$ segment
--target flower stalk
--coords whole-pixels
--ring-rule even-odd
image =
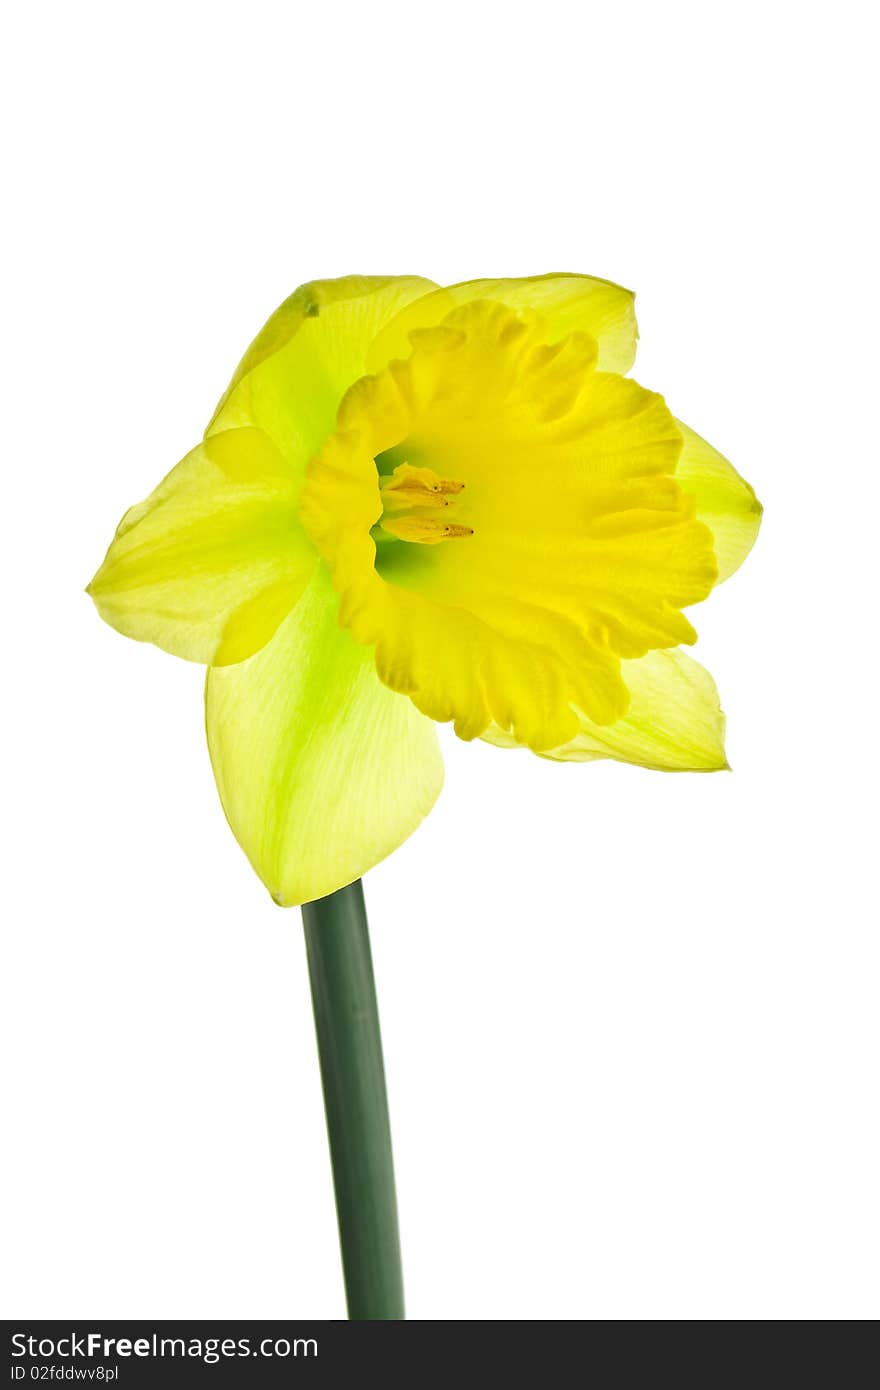
[[[302,911],[334,1183],[348,1315],[351,1320],[396,1320],[405,1317],[397,1210],[388,1109],[377,1004],[363,889],[358,881],[326,897],[303,905]]]

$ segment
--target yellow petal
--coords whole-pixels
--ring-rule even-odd
[[[337,599],[325,573],[319,568],[299,603],[264,649],[243,664],[207,672],[206,716],[209,747],[220,796],[231,827],[259,876],[279,903],[290,906],[325,896],[358,878],[405,840],[431,808],[442,786],[443,770],[434,727],[408,700],[390,691],[378,680],[370,653],[355,644],[336,622]]]
[[[333,429],[337,408],[346,389],[365,372],[368,346],[387,321],[413,300],[437,288],[432,282],[418,277],[349,276],[334,280],[312,282],[299,288],[273,314],[245,354],[209,426],[208,433],[251,424],[265,430],[299,476],[307,461]]]
[[[282,456],[258,429],[240,429],[213,436],[188,454],[145,501],[127,511],[89,591],[103,619],[125,635],[155,644],[176,655],[196,661],[220,663],[240,661],[263,646],[296,601],[315,565],[317,556],[299,524],[296,487]]]
[[[600,370],[625,374],[635,360],[637,335],[633,293],[607,280],[577,274],[548,274],[543,276],[508,279],[480,279],[447,287],[417,300],[400,311],[384,328],[373,343],[368,356],[367,371],[377,372],[392,359],[408,356],[411,346],[408,336],[411,331],[437,324],[456,307],[478,300],[494,300],[518,311],[530,309],[539,313],[548,325],[549,341],[554,342],[573,332],[587,333],[597,342]]]
[[[675,477],[683,489],[696,499],[697,516],[712,530],[718,567],[718,582],[728,578],[742,563],[753,546],[761,523],[762,507],[751,487],[722,455],[686,425],[677,421],[684,443]]]
[[[300,504],[304,523],[329,566],[342,599],[340,617],[358,641],[375,646],[378,674],[434,719],[452,720],[460,737],[473,738],[494,721],[536,751],[564,744],[578,732],[574,705],[602,725],[624,714],[628,696],[619,671],[620,659],[694,640],[695,633],[680,609],[707,596],[716,575],[710,532],[694,519],[694,505],[673,479],[682,439],[662,399],[620,376],[594,371],[595,343],[582,333],[548,346],[544,328],[534,316],[521,319],[502,306],[477,301],[451,313],[440,327],[418,332],[412,357],[354,385],[341,406],[337,431],[311,465]],[[377,547],[370,532],[384,514],[382,476],[394,476],[403,463],[464,487],[443,494],[451,539],[431,545],[389,540]],[[416,509],[423,529],[429,526],[423,509]]]
[[[727,768],[724,746],[725,720],[713,678],[700,664],[680,650],[655,650],[640,659],[622,662],[622,677],[632,697],[626,715],[610,725],[598,726],[581,713],[579,733],[566,744],[541,755],[554,760],[579,762],[600,759],[612,759],[664,771],[712,771]],[[505,748],[520,746],[512,736],[493,726],[483,736],[486,741]]]

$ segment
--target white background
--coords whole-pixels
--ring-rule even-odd
[[[540,4],[95,4],[19,6],[5,45],[3,562],[6,1136],[5,1316],[342,1317],[334,1215],[299,915],[273,907],[224,825],[202,737],[201,670],[114,635],[82,594],[119,517],[196,441],[242,350],[274,306],[302,280],[351,272],[419,272],[437,280],[579,269],[636,287],[643,345],[634,374],[733,459],[766,503],[765,526],[747,566],[697,613],[700,658],[715,672],[728,714],[732,774],[666,776],[609,764],[564,767],[447,738],[447,789],[423,829],[367,880],[386,1049],[411,1317],[425,1319],[851,1319],[877,1316],[878,1206],[876,841],[877,423],[874,57],[866,4]]]

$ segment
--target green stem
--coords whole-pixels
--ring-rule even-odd
[[[331,1156],[349,1318],[357,1320],[394,1320],[404,1318],[402,1275],[390,1131],[379,1022],[365,905],[360,880],[332,895],[304,905],[302,910]]]

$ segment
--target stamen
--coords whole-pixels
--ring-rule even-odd
[[[424,544],[436,544],[446,540],[473,535],[473,529],[464,525],[445,522],[439,517],[410,515],[391,518],[383,517],[380,526],[382,530],[402,540]]]
[[[414,487],[382,490],[383,509],[386,514],[404,511],[416,507],[445,508],[451,505],[442,494],[437,490],[428,491]]]
[[[452,499],[464,490],[464,483],[453,479],[441,479],[431,468],[414,466],[404,463],[395,468],[392,474],[380,477],[379,482],[383,505],[383,514],[378,530],[402,540],[426,544],[435,544],[444,540],[473,535],[472,527],[446,522],[438,517],[430,515],[431,511],[448,508],[453,505]]]

